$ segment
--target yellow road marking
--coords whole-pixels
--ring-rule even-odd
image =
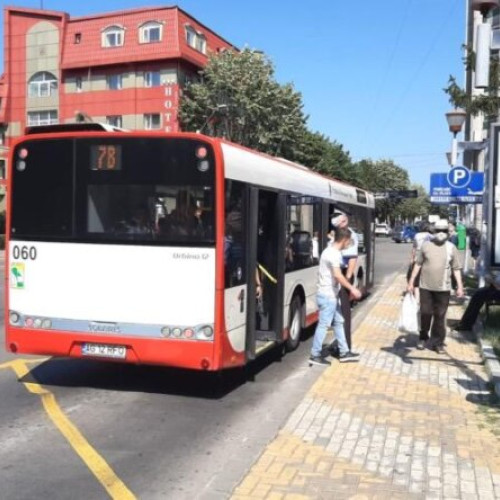
[[[73,423],[66,416],[58,404],[54,394],[49,391],[39,384],[35,382],[23,382],[28,391],[32,393],[40,396],[45,410],[52,421],[104,488],[113,499],[127,500],[135,499],[135,496],[119,478],[107,463],[88,442]],[[8,367],[12,368],[20,380],[31,373],[26,364],[28,360],[21,360],[16,360],[0,365],[0,369]]]
[[[34,359],[18,359],[6,362],[2,364],[0,364],[0,369],[5,369],[12,368],[13,363],[16,362],[20,361],[26,364],[32,363],[36,363],[38,364],[46,361],[50,359],[51,358],[38,358]]]

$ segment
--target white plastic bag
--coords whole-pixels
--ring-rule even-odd
[[[415,333],[419,332],[419,308],[418,303],[413,294],[409,292],[407,292],[404,297],[401,308],[398,324],[398,330],[409,333]]]

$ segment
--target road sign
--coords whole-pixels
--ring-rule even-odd
[[[418,190],[387,190],[389,191],[378,192],[374,193],[375,199],[396,199],[417,198],[418,196]]]
[[[473,172],[462,166],[452,167],[448,173],[437,173],[431,174],[430,193],[430,199],[431,203],[440,204],[473,204],[482,203],[484,188],[484,174],[479,172]]]

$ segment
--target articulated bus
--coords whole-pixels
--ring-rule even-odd
[[[373,281],[374,241],[374,199],[371,193],[325,177],[299,165],[201,134],[111,131],[96,123],[29,128],[11,149],[9,162],[6,255],[6,347],[9,352],[97,359],[215,371],[244,365],[275,344],[292,351],[298,346],[302,329],[317,320],[316,281],[319,255],[327,243],[330,220],[335,212],[347,213],[359,240],[357,284],[366,291]]]

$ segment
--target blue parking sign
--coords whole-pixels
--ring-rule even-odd
[[[430,197],[431,203],[440,204],[473,204],[482,203],[484,188],[484,173],[474,172],[463,166],[456,166],[447,173],[437,173],[431,174]]]

